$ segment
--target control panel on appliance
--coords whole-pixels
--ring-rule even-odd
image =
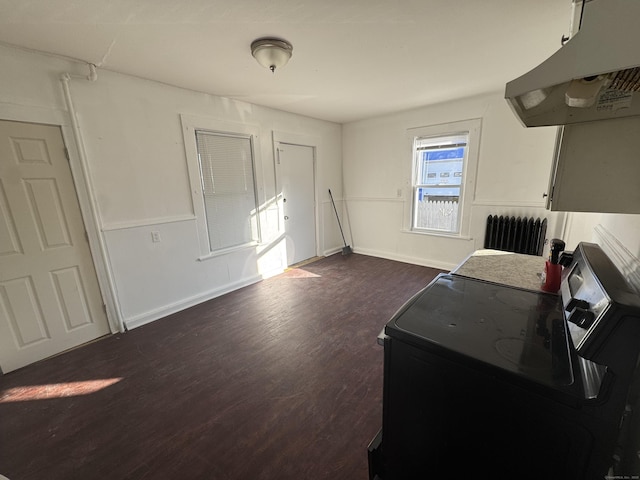
[[[610,302],[608,297],[600,285],[595,279],[592,272],[579,263],[575,263],[568,274],[564,277],[561,287],[561,291],[566,318],[568,322],[569,329],[574,345],[578,350],[586,343],[589,336],[596,335],[597,325],[606,312]]]
[[[589,302],[574,297],[570,299],[565,308],[569,315],[567,320],[587,330],[593,323],[595,319],[595,314],[590,309]]]

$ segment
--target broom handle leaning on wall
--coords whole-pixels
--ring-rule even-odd
[[[328,189],[328,190],[333,208],[335,212],[339,227],[343,240],[344,245],[347,246],[346,241],[341,225],[335,203],[330,189]]]

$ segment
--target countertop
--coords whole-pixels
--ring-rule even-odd
[[[476,251],[451,272],[456,275],[479,279],[535,291],[541,291],[541,274],[544,268],[546,259],[542,257],[488,249],[483,249]]]
[[[459,265],[450,272],[455,275],[478,279],[534,291],[541,291],[541,274],[544,268],[546,258],[542,257],[488,249],[476,250]],[[378,345],[384,345],[385,330],[384,327],[377,338]]]

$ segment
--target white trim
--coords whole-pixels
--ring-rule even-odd
[[[4,102],[0,102],[0,117],[4,120],[28,122],[51,125],[62,126],[66,126],[71,124],[68,112],[65,111],[39,107],[18,105]]]
[[[404,255],[393,254],[376,250],[359,248],[354,250],[354,253],[392,260],[417,265],[449,271],[455,268],[458,264],[440,261],[439,260],[418,258]]]
[[[472,206],[493,206],[502,207],[525,208],[535,208],[546,209],[545,201],[537,202],[527,202],[513,201],[491,200],[476,199],[472,202]]]
[[[462,186],[462,200],[459,206],[459,231],[451,233],[451,239],[455,236],[469,238],[471,223],[471,210],[475,196],[482,129],[482,118],[473,118],[434,125],[410,128],[406,130],[407,135],[411,148],[411,202],[409,210],[409,218],[404,218],[403,222],[406,230],[412,230],[415,175],[414,141],[418,137],[445,136],[467,131],[469,136],[463,167],[464,171],[463,176],[464,182]],[[429,231],[424,231],[425,234],[433,234]]]
[[[142,227],[190,221],[195,221],[196,219],[195,215],[181,215],[179,216],[151,219],[140,221],[133,221],[109,224],[102,227],[102,232],[132,229]]]
[[[472,207],[479,206],[489,206],[523,208],[537,208],[546,210],[544,202],[525,202],[513,201],[491,200],[473,200],[471,204]],[[403,197],[367,197],[349,196],[343,199],[349,202],[353,201],[360,202],[398,202],[403,203],[407,200]]]
[[[316,149],[320,141],[320,137],[314,136],[313,135],[297,134],[273,130],[272,133],[273,142],[277,142],[290,144],[303,146],[316,147]]]
[[[631,252],[608,230],[603,225],[599,224],[594,227],[594,236],[596,241],[610,258],[632,287],[640,294],[640,260]]]
[[[335,254],[341,252],[343,247],[336,247],[338,248],[334,248],[324,251],[321,256],[327,257]]]
[[[258,199],[264,198],[264,187],[261,156],[261,131],[258,125],[249,124],[226,121],[210,117],[201,117],[184,114],[180,114],[191,193],[193,212],[196,222],[199,250],[199,258],[209,257],[213,253],[210,249],[201,179],[200,168],[197,151],[196,130],[204,130],[247,135],[251,137],[253,154],[254,182],[257,190],[256,195]]]
[[[110,264],[105,240],[99,228],[100,218],[95,197],[95,190],[92,184],[86,159],[80,152],[79,148],[82,144],[82,139],[78,137],[80,128],[75,128],[72,116],[74,112],[66,77],[62,80],[68,111],[30,106],[11,104],[0,102],[0,118],[7,120],[59,126],[61,131],[65,146],[68,150],[71,173],[82,216],[84,227],[88,237],[92,260],[97,277],[102,299],[105,305],[108,324],[112,333],[124,331],[117,293]]]
[[[217,250],[206,255],[201,256],[196,259],[199,261],[203,261],[219,257],[231,253],[239,251],[248,250],[255,250],[258,246],[263,245],[257,242],[251,242],[244,244]]]
[[[124,331],[125,327],[122,318],[121,309],[117,295],[117,290],[105,238],[100,229],[102,222],[98,203],[96,197],[89,165],[82,135],[78,122],[69,84],[72,78],[70,74],[63,74],[60,79],[63,89],[64,99],[69,113],[70,127],[62,126],[64,140],[69,152],[70,163],[83,216],[99,284],[105,304],[105,309],[112,333]]]
[[[357,202],[377,202],[398,203],[404,203],[406,198],[400,197],[358,197],[350,196],[343,199],[336,199],[336,201]]]
[[[296,134],[272,130],[272,136],[274,183],[276,190],[276,196],[278,196],[278,188],[280,184],[280,180],[278,177],[279,170],[277,166],[278,158],[278,145],[279,143],[313,148],[313,171],[314,193],[315,233],[315,254],[318,255],[324,245],[323,243],[321,248],[321,240],[324,236],[320,231],[324,232],[323,215],[321,215],[320,206],[322,196],[319,194],[318,169],[319,148],[320,138],[312,135]],[[280,218],[283,214],[280,210],[280,205],[278,202],[278,214]],[[282,223],[283,227],[280,233],[284,233],[284,223]]]
[[[462,236],[458,234],[454,233],[450,233],[440,232],[432,230],[431,231],[411,230],[402,229],[400,232],[405,234],[418,235],[423,235],[431,237],[438,237],[445,238],[453,240],[470,241],[474,241],[473,237],[466,236]]]
[[[258,282],[262,280],[263,276],[254,276],[224,286],[183,300],[166,305],[160,308],[149,311],[135,316],[125,320],[125,325],[128,330],[142,326],[170,315],[231,292]]]

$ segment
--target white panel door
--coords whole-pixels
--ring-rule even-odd
[[[5,121],[0,121],[0,366],[5,373],[56,354],[109,333],[109,329],[87,240],[61,132],[58,127]]]
[[[287,257],[287,265],[291,265],[316,256],[315,184],[314,179],[314,147],[278,143],[278,154],[277,165],[279,192],[282,196]]]

